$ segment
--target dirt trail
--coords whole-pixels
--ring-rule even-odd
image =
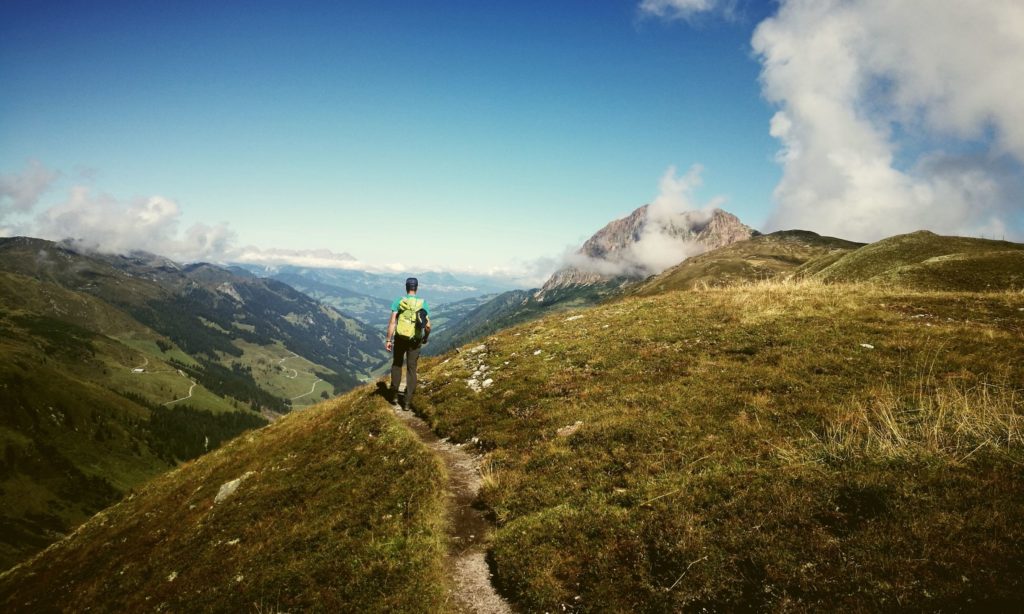
[[[460,446],[438,438],[424,421],[410,412],[395,408],[395,414],[409,426],[426,445],[440,455],[446,465],[449,476],[448,492],[451,520],[450,526],[451,546],[448,557],[449,572],[454,580],[454,590],[451,596],[458,611],[480,614],[509,614],[513,611],[508,604],[496,591],[491,581],[491,574],[486,559],[486,546],[483,540],[492,527],[481,511],[473,507],[481,486],[481,480],[477,460]]]
[[[165,406],[168,406],[172,404],[180,401],[187,400],[192,398],[194,389],[197,385],[198,382],[192,381],[187,396],[183,397],[164,403]]]

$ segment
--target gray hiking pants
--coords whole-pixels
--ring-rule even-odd
[[[405,399],[404,404],[408,409],[416,387],[417,381],[416,368],[421,345],[413,342],[396,335],[394,339],[393,356],[393,363],[391,371],[391,390],[393,394],[397,394],[401,381],[403,365],[407,370]]]

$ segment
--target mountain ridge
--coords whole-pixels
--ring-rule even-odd
[[[81,253],[64,244],[31,238],[0,238],[0,406],[0,495],[4,504],[0,518],[8,528],[0,536],[0,565],[6,566],[41,548],[140,482],[219,445],[221,441],[297,407],[344,390],[368,379],[386,360],[381,334],[320,304],[280,282],[241,275],[203,262],[183,266],[160,256],[140,252],[124,255]]]

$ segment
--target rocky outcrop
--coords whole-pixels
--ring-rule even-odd
[[[625,217],[611,222],[597,232],[582,245],[576,254],[593,266],[567,266],[555,272],[534,297],[541,300],[553,290],[579,286],[588,286],[620,279],[624,282],[658,272],[638,267],[616,265],[625,261],[627,252],[651,232],[688,244],[694,248],[695,254],[729,245],[747,239],[757,233],[732,214],[720,209],[708,211],[690,211],[659,218],[652,217],[649,205],[644,205]]]

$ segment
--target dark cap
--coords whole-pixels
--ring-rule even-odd
[[[406,279],[405,286],[407,291],[416,290],[418,289],[418,281],[416,277],[411,277]]]

